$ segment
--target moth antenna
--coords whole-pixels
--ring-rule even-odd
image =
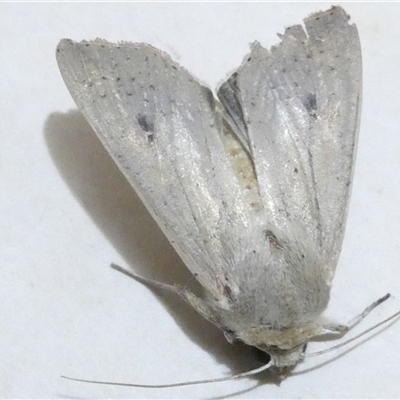
[[[62,375],[61,377],[65,379],[75,381],[89,383],[105,385],[109,385],[129,387],[146,388],[168,388],[201,384],[212,383],[233,380],[255,375],[260,373],[270,368],[273,364],[272,359],[270,362],[258,368],[252,370],[227,377],[211,379],[194,381],[182,382],[178,383],[166,384],[157,384],[153,385],[139,384],[130,383],[110,382],[102,381],[88,380],[68,377]]]
[[[392,320],[400,316],[400,311],[396,312],[396,313],[371,327],[357,335],[343,342],[323,350],[308,354],[304,357],[312,357],[321,355],[337,349],[346,345],[356,340],[374,330]]]

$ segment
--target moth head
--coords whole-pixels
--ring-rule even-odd
[[[298,363],[302,362],[305,356],[307,345],[307,341],[289,348],[283,348],[276,345],[270,345],[259,343],[256,345],[251,345],[255,352],[257,359],[265,364],[271,363],[271,371],[281,379],[285,379]],[[246,341],[241,340],[236,336],[234,331],[226,330],[224,332],[226,338],[231,344],[246,343]]]
[[[282,349],[276,346],[266,346],[263,348],[261,350],[268,354],[271,358],[271,371],[275,373],[280,379],[285,379],[298,363],[299,363],[304,359],[307,343],[305,343],[290,349]]]

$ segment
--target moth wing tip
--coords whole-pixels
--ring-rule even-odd
[[[305,23],[320,19],[327,18],[331,16],[337,19],[342,19],[346,21],[347,23],[350,18],[350,15],[340,6],[332,6],[327,10],[323,11],[319,11],[311,14],[307,17],[304,20]]]

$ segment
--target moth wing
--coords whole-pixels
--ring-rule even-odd
[[[334,7],[327,11],[314,14],[305,19],[306,33],[300,25],[287,28],[280,44],[268,51],[255,42],[251,53],[236,72],[219,89],[218,96],[225,107],[235,131],[241,131],[240,136],[246,140],[254,162],[259,192],[271,222],[290,238],[294,232],[302,237],[311,239],[314,247],[321,254],[327,279],[332,280],[342,244],[348,208],[358,131],[361,100],[361,50],[356,26],[348,23],[349,16],[339,7]]]
[[[223,257],[220,243],[221,233],[229,231],[231,226],[245,226],[248,222],[248,206],[243,192],[228,160],[220,133],[222,119],[215,107],[213,95],[209,89],[201,85],[185,70],[162,52],[146,44],[112,44],[101,41],[76,43],[66,39],[61,41],[57,49],[57,59],[64,81],[76,103],[137,193],[190,270],[210,293],[217,297],[223,292]]]

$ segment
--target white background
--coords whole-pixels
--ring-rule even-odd
[[[229,345],[221,333],[174,297],[152,291],[108,267],[112,261],[145,276],[169,282],[187,282],[189,274],[76,108],[60,76],[54,54],[58,41],[65,37],[77,40],[100,37],[112,41],[126,40],[150,43],[166,51],[202,81],[214,88],[238,66],[249,49],[248,44],[257,39],[267,48],[279,41],[276,34],[313,12],[329,8],[330,3],[221,3],[217,4],[159,3],[70,3],[8,4],[0,7],[0,94],[0,398],[225,398],[384,398],[400,396],[400,323],[393,324],[349,351],[339,350],[317,358],[308,359],[279,387],[268,375],[231,382],[171,389],[138,389],[86,384],[62,380],[60,374],[83,378],[157,384],[218,377],[240,372],[259,365],[248,350]],[[358,27],[363,49],[364,83],[363,109],[355,179],[345,241],[326,316],[344,323],[374,300],[388,292],[395,295],[367,318],[352,334],[360,332],[400,309],[400,244],[400,4],[343,4]],[[308,346],[311,351],[332,345],[319,342]]]

